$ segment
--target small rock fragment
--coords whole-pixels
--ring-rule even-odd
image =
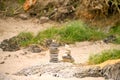
[[[3,61],[1,62],[0,63],[0,64],[4,64],[6,62]]]
[[[19,18],[21,18],[22,20],[26,20],[30,17],[29,16],[28,14],[19,14]]]
[[[29,45],[28,51],[32,52],[33,53],[38,53],[42,51],[42,50],[39,45],[34,44],[30,46]]]
[[[116,36],[112,35],[108,36],[102,41],[108,44],[109,43],[111,43],[115,41],[116,40]]]
[[[49,21],[49,18],[47,17],[42,17],[40,18],[40,22],[41,24],[45,23]]]

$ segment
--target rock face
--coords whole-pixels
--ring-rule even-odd
[[[43,64],[35,66],[29,67],[31,68],[26,68],[20,71],[15,74],[20,76],[21,75],[27,76],[32,75],[36,75],[36,74],[41,76],[42,75],[46,74],[51,75],[55,77],[70,78],[74,77],[78,78],[91,77],[105,77],[106,79],[119,80],[120,80],[120,62],[118,63],[117,63],[113,65],[108,65],[101,69],[100,67],[96,66],[92,67],[84,66],[80,65],[82,66],[77,67],[74,65],[70,63],[55,63]]]
[[[120,62],[118,63],[117,63],[113,65],[109,65],[105,66],[102,70],[102,75],[107,79],[120,80]]]
[[[77,73],[76,72],[74,76],[78,78],[89,77],[102,77],[101,72],[101,71],[100,67],[95,67],[85,68],[86,67],[79,69]]]
[[[33,66],[29,68],[24,69],[19,72],[16,73],[16,75],[22,75],[27,76],[32,75],[36,75],[36,74],[41,76],[42,75],[46,74],[51,75],[55,77],[68,78],[76,77],[76,78],[91,77],[101,77],[100,73],[99,75],[100,68],[98,67],[91,68],[87,67],[82,67],[84,66],[79,67],[75,67],[73,64],[69,63],[52,63],[48,64],[45,64],[41,65]]]
[[[57,77],[73,77],[74,72],[71,71],[75,70],[73,68],[70,72],[70,70],[72,66],[72,64],[68,63],[50,63],[48,64],[44,64],[33,66],[29,68],[26,68],[16,73],[16,75],[23,76],[36,75],[36,74],[41,76],[42,75],[46,74],[51,75]]]

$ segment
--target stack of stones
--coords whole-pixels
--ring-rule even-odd
[[[67,45],[65,45],[65,47],[66,51],[62,57],[63,60],[61,61],[65,62],[69,62],[73,63],[74,61],[73,57],[71,55],[71,51],[69,46]]]
[[[54,42],[52,42],[50,46],[50,50],[49,48],[50,54],[50,62],[57,63],[58,61],[58,55],[59,51],[58,48],[58,44]]]

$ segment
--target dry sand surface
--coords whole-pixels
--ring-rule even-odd
[[[0,19],[0,41],[4,39],[9,38],[16,35],[21,32],[29,32],[29,31],[34,33],[35,34],[40,31],[42,30],[46,30],[45,29],[52,26],[52,24],[50,22],[48,23],[41,24],[37,23],[36,19],[25,20],[17,19],[13,18],[15,19],[11,18],[7,18],[7,19],[2,20],[4,19]]]
[[[38,53],[33,53],[29,52],[25,49],[20,50],[15,52],[2,52],[4,51],[0,50],[0,73],[5,74],[6,74],[8,78],[9,76],[11,80],[104,80],[104,78],[91,78],[89,77],[80,79],[74,78],[58,78],[47,75],[42,75],[41,77],[37,76],[18,76],[12,75],[15,73],[21,70],[21,69],[29,67],[35,65],[44,64],[49,63],[49,51],[45,51]],[[13,36],[18,34],[19,32],[24,31],[30,31],[36,33],[41,30],[43,30],[51,26],[51,24],[50,23],[40,24],[32,22],[32,20],[28,20],[24,21],[16,19],[11,18],[4,20],[0,19],[0,41],[2,41],[4,39],[9,38]],[[106,44],[100,41],[96,42],[90,42],[84,41],[86,42],[79,42],[75,44],[70,45],[71,50],[71,54],[75,60],[75,63],[81,64],[82,63],[86,63],[90,54],[93,54],[98,53],[104,50],[113,49],[120,49],[120,45],[108,44]],[[59,58],[61,61],[61,58],[65,50],[64,46],[59,48],[60,52],[59,53]]]

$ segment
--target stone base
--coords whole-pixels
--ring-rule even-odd
[[[62,56],[62,60],[63,58],[62,62],[69,62],[73,63],[74,61],[74,60],[70,54],[65,54],[67,55]]]
[[[62,62],[68,62],[73,63],[75,61],[72,59],[63,59]]]
[[[50,54],[50,62],[57,63],[58,61],[58,54]]]
[[[49,60],[51,61],[49,62],[57,63],[58,62],[58,58],[54,58]]]

